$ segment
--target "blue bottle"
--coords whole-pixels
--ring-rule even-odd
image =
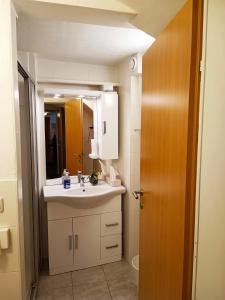
[[[64,187],[65,189],[69,189],[71,185],[71,180],[69,174],[69,172],[66,172],[64,178],[64,182],[63,180]]]

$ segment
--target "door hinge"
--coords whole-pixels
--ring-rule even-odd
[[[194,260],[197,265],[198,255],[198,251],[197,250],[198,246],[198,242],[197,239],[194,243]]]
[[[205,70],[205,65],[202,59],[200,62],[200,72],[204,72]]]

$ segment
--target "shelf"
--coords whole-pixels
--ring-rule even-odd
[[[99,156],[95,154],[89,154],[89,158],[94,159],[99,159]]]

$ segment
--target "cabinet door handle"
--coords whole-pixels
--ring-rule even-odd
[[[72,235],[70,235],[68,236],[69,246],[69,250],[72,250],[73,247],[72,242]]]
[[[103,134],[106,134],[107,130],[106,123],[106,121],[103,121]]]
[[[75,234],[74,237],[74,248],[77,249],[78,249],[78,234]]]
[[[119,246],[120,245],[116,244],[111,246],[106,246],[105,248],[107,249],[118,248]]]
[[[110,227],[117,226],[120,224],[118,222],[114,222],[116,223],[105,224],[106,227]]]

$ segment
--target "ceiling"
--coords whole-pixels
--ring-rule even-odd
[[[185,3],[188,0],[118,0],[122,3],[128,6],[136,11],[136,15],[131,19],[131,23],[135,26],[155,37],[157,37],[161,31],[165,28],[170,21],[177,13]]]
[[[24,51],[35,52],[39,57],[66,61],[99,64],[115,65],[124,58],[138,52],[143,52],[150,46],[153,41],[152,36],[157,36],[173,17],[185,2],[187,0],[13,0],[19,15],[18,26],[18,46],[19,50]]]
[[[101,3],[98,4],[99,0],[85,0],[80,1],[76,0],[50,0],[46,1],[26,0],[13,0],[16,8],[17,13],[21,16],[29,16],[35,18],[46,20],[63,21],[80,23],[100,25],[118,27],[135,27],[130,23],[130,19],[134,17],[137,13],[133,13],[131,9],[122,9],[120,5],[118,8],[118,1],[112,0],[100,0]],[[84,4],[89,2],[93,5],[86,5]],[[80,3],[77,2],[82,2],[84,5],[76,5]]]
[[[20,17],[18,21],[18,47],[19,51],[35,52],[39,57],[58,60],[76,62],[95,64],[115,65],[126,57],[139,52],[144,52],[151,45],[154,40],[153,38],[137,28],[130,28],[94,25],[78,23],[53,21],[49,21],[27,17]]]
[[[107,26],[130,27],[133,25],[141,29],[155,37],[162,31],[173,17],[187,0],[13,0],[19,14],[50,20],[67,21],[79,23],[102,25]]]

